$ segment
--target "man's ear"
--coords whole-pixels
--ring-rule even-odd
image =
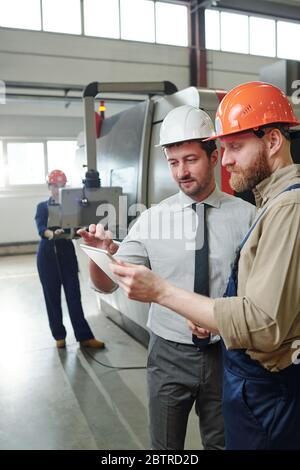
[[[283,143],[283,136],[279,129],[275,128],[269,132],[268,137],[268,145],[270,153],[270,157],[276,154],[280,149]]]
[[[218,162],[218,151],[216,148],[211,154],[210,159],[213,166],[216,166]]]

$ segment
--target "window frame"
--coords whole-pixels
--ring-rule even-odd
[[[47,138],[29,137],[0,137],[0,141],[2,142],[3,146],[3,166],[7,168],[8,166],[8,160],[7,145],[11,143],[42,143],[44,152],[43,156],[44,158],[44,183],[13,184],[9,183],[9,176],[7,171],[5,172],[4,179],[4,186],[0,188],[0,194],[9,193],[30,192],[34,189],[35,190],[40,190],[45,188],[46,183],[46,179],[48,172],[48,155],[47,142],[54,141],[68,141],[77,143],[77,139],[73,137],[51,137]]]
[[[239,54],[257,57],[270,59],[291,60],[297,60],[295,59],[290,59],[286,57],[279,57],[278,52],[278,36],[277,32],[279,27],[277,26],[278,22],[283,22],[300,25],[299,21],[280,17],[273,17],[269,15],[260,14],[256,14],[251,12],[248,13],[233,9],[224,10],[220,7],[221,8],[208,8],[206,10],[217,11],[221,14],[222,12],[233,13],[244,15],[248,17],[248,21],[249,27],[248,29],[249,33],[249,42],[248,46],[249,52],[247,53],[226,51],[222,50],[221,39],[221,15],[219,15],[219,21],[218,26],[220,33],[220,49],[210,49],[206,47],[207,50],[213,52],[211,53],[218,52],[232,54]],[[258,55],[250,53],[250,17],[262,19],[267,19],[275,21],[275,56]]]
[[[84,19],[85,15],[84,6],[84,1],[80,0],[81,26],[81,33],[76,34],[74,33],[48,31],[44,29],[43,9],[42,0],[40,0],[41,30],[34,30],[27,28],[4,27],[0,26],[0,29],[7,30],[28,31],[31,32],[44,33],[52,35],[62,35],[72,37],[85,37],[93,39],[107,39],[113,41],[120,41],[134,43],[134,42],[144,44],[159,45],[171,47],[178,47],[189,48],[191,44],[190,35],[190,20],[188,16],[188,23],[187,46],[183,46],[170,44],[166,44],[157,42],[156,33],[156,15],[154,14],[154,38],[154,42],[150,42],[139,40],[135,40],[123,39],[121,36],[121,31],[122,27],[121,23],[120,4],[120,0],[119,1],[119,38],[113,38],[105,36],[92,36],[85,34],[84,25]],[[151,0],[154,4],[154,13],[155,13],[155,7],[156,1],[172,4],[186,6],[189,11],[190,5],[183,1],[169,0],[166,1],[162,0]]]

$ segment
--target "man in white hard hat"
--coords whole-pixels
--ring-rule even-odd
[[[111,234],[100,225],[90,225],[89,232],[79,231],[87,244],[106,249],[120,260],[148,266],[156,273],[176,285],[192,291],[216,297],[221,296],[224,292],[236,248],[249,228],[255,215],[254,207],[238,198],[222,193],[216,185],[214,171],[218,158],[218,152],[214,141],[202,142],[206,138],[215,134],[211,119],[203,110],[185,105],[174,109],[166,116],[161,127],[159,144],[163,149],[171,174],[179,188],[179,192],[147,210],[142,214],[119,247],[113,240]],[[150,308],[148,326],[151,332],[148,361],[148,382],[151,448],[156,449],[183,450],[189,413],[195,403],[200,422],[202,442],[205,449],[224,449],[223,419],[221,411],[222,376],[221,348],[218,336],[210,335],[199,341],[191,333],[184,319],[165,308],[153,303]],[[90,276],[97,290],[109,292],[116,288],[99,267],[90,261]],[[167,222],[169,232],[157,229],[160,220]],[[193,222],[197,227],[193,231]]]

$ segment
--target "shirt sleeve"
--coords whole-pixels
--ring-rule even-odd
[[[117,252],[114,256],[118,259],[122,261],[131,263],[136,264],[143,265],[150,268],[150,264],[147,250],[146,245],[149,235],[146,231],[146,226],[144,226],[144,220],[143,213],[131,228],[128,234],[121,243],[119,248]]]
[[[270,208],[268,214],[263,223],[263,229],[256,250],[256,254],[245,285],[245,295],[241,297],[236,297],[216,299],[214,307],[214,313],[220,333],[228,349],[249,349],[267,352],[277,350],[286,338],[299,314],[300,296],[300,204],[299,203],[283,203],[278,207]]]
[[[48,209],[47,204],[46,202],[42,202],[37,205],[35,220],[38,232],[41,238],[43,238],[44,233],[47,228],[48,216]]]

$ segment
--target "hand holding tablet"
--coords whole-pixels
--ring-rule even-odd
[[[111,263],[115,263],[116,261],[112,255],[105,250],[87,245],[83,244],[80,244],[80,246],[83,250],[99,267],[112,281],[118,284],[118,282],[115,276],[111,271],[109,264]]]

